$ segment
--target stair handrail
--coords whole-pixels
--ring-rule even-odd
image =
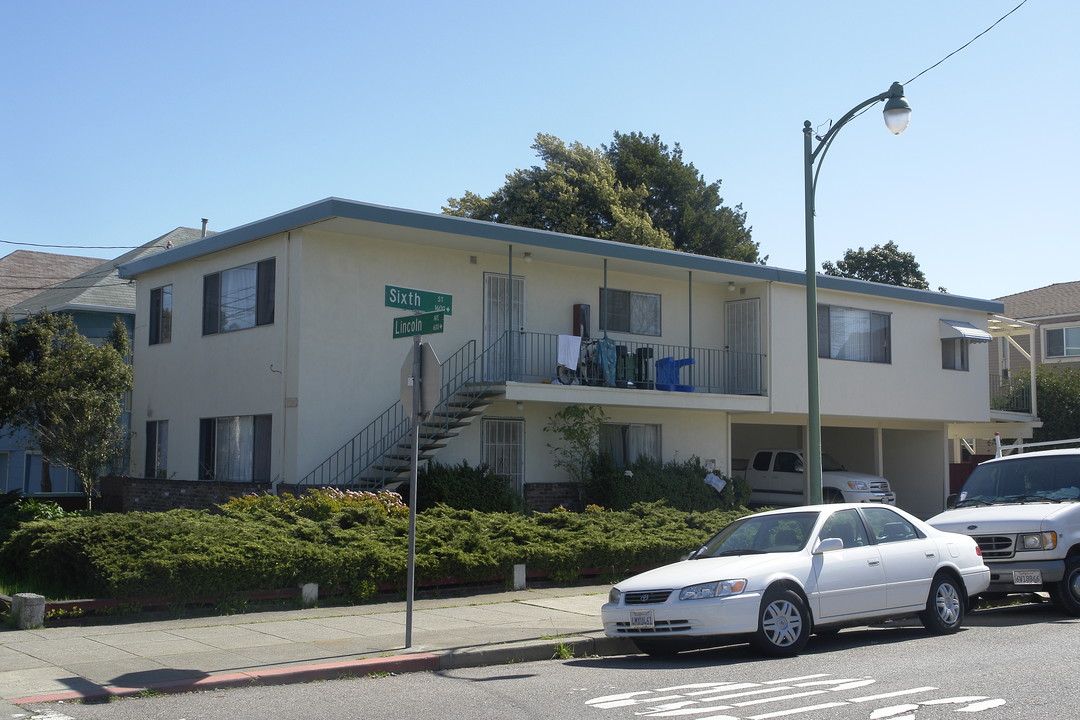
[[[399,399],[386,410],[299,481],[298,485],[316,485],[323,486],[351,484],[366,473],[381,459],[408,438],[412,427],[411,414]],[[496,340],[478,355],[476,351],[476,339],[469,340],[451,356],[440,364],[442,382],[437,406],[424,425],[434,430],[447,427],[469,409],[464,408],[454,411],[449,408],[450,401],[469,385],[475,386],[470,390],[482,392],[490,388],[498,379],[483,381],[477,386],[477,377],[483,377],[483,361],[486,354],[494,351],[506,335]],[[380,485],[385,483],[386,477],[373,479]]]

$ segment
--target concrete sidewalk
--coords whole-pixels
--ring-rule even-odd
[[[635,653],[628,640],[604,638],[600,616],[610,585],[584,587],[532,589],[458,597],[416,600],[414,606],[411,647],[405,649],[406,603],[402,602],[105,625],[0,631],[0,712],[23,703],[130,695],[145,691],[180,692],[257,684],[278,684],[376,673],[433,670],[546,659],[571,649],[576,656]]]

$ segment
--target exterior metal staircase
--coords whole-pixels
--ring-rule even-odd
[[[411,471],[413,444],[410,412],[399,400],[300,481],[299,486],[352,488],[372,491],[394,486]],[[465,427],[482,414],[484,410],[502,391],[495,388],[503,379],[484,379],[484,353],[477,354],[477,341],[471,340],[440,365],[442,382],[439,402],[429,417],[420,424],[418,458],[421,463],[428,461]],[[486,351],[497,352],[501,340]]]

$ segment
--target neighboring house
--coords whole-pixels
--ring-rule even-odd
[[[991,357],[1005,376],[1028,369],[1024,353],[1031,354],[1035,365],[1059,365],[1080,367],[1080,281],[1065,283],[1059,283],[999,298],[1004,305],[1006,316],[1028,323],[1034,328],[1033,334],[1020,343],[1020,348],[998,343]]]
[[[38,253],[32,253],[40,264],[38,279],[60,272],[58,268],[71,267],[76,260],[92,260],[94,265],[67,279],[39,284],[36,292],[20,298],[6,310],[13,319],[44,311],[70,314],[83,335],[96,344],[104,342],[116,318],[121,317],[127,326],[129,334],[133,334],[136,295],[134,281],[119,279],[117,268],[124,263],[161,252],[169,247],[182,245],[201,238],[202,231],[188,228],[177,229],[112,260],[104,261],[100,258],[75,258]],[[25,431],[0,436],[0,491],[19,490],[28,495],[42,495],[42,457]],[[74,473],[62,467],[53,466],[48,469],[53,495],[82,495],[81,485]],[[128,427],[129,417],[126,411],[121,421]]]
[[[549,445],[560,441],[542,429],[567,404],[600,404],[608,415],[601,442],[622,463],[644,454],[665,461],[696,456],[726,473],[758,447],[804,447],[807,401],[804,273],[771,267],[330,198],[123,265],[119,276],[138,280],[131,474],[185,487],[240,482],[258,490],[297,485],[375,487],[409,477],[409,409],[401,403],[405,358],[413,344],[404,321],[414,300],[434,300],[414,289],[451,297],[442,331],[424,336],[441,360],[441,405],[421,429],[421,459],[488,464],[517,483],[532,508],[574,501],[577,490],[553,464]],[[990,408],[987,318],[1002,313],[1002,303],[820,275],[818,301],[823,446],[851,468],[889,477],[903,507],[927,517],[945,506],[951,440],[1030,432],[1033,416],[998,417]],[[617,352],[615,388],[559,384],[556,358],[580,331],[612,340]],[[694,359],[673,377],[657,377],[663,358]]]
[[[39,293],[97,266],[102,262],[101,258],[65,255],[23,250],[17,250],[0,259],[0,309],[6,310]]]

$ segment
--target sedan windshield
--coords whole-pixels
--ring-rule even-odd
[[[802,550],[806,545],[819,515],[817,511],[808,511],[773,515],[755,515],[733,522],[712,538],[694,555],[695,559],[714,557],[779,552],[794,552]]]

